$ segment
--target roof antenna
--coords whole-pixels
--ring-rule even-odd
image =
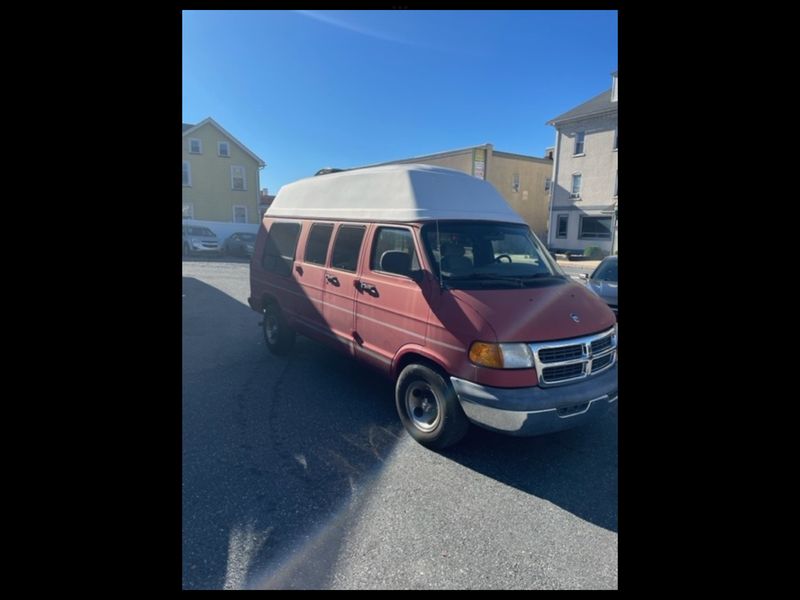
[[[439,220],[436,218],[437,243],[439,256],[439,263],[438,267],[439,275],[440,286],[440,290],[443,290],[442,267],[442,254],[440,238],[439,225]]]

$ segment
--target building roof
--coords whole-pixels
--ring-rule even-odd
[[[349,170],[318,177],[309,177],[283,186],[265,215],[273,217],[334,219],[361,221],[407,222],[443,219],[485,220],[525,223],[490,183],[457,170],[418,164],[399,164]]]
[[[605,91],[584,103],[566,112],[547,122],[548,125],[553,125],[562,122],[571,120],[617,110],[617,102],[611,102],[611,89]]]
[[[195,126],[191,124],[183,123],[182,126],[182,132],[186,132],[186,131],[195,127]]]
[[[195,125],[183,124],[182,130],[182,135],[185,136],[193,132],[206,124],[211,124],[237,145],[257,162],[260,167],[266,166],[265,162],[251,151],[231,134],[215,121],[209,117]]]

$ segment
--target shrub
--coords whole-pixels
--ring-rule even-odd
[[[584,258],[591,259],[602,259],[609,254],[600,248],[595,246],[589,246],[584,249],[583,254]]]

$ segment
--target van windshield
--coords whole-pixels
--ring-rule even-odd
[[[567,280],[566,276],[526,225],[521,224],[475,221],[438,221],[438,233],[436,223],[429,223],[422,227],[422,235],[427,253],[437,278],[441,275],[442,282],[448,287],[461,289],[527,287],[560,283]]]

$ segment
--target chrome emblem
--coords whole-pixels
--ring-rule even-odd
[[[579,323],[580,321],[580,320],[577,314],[571,312],[570,317],[574,322]]]

